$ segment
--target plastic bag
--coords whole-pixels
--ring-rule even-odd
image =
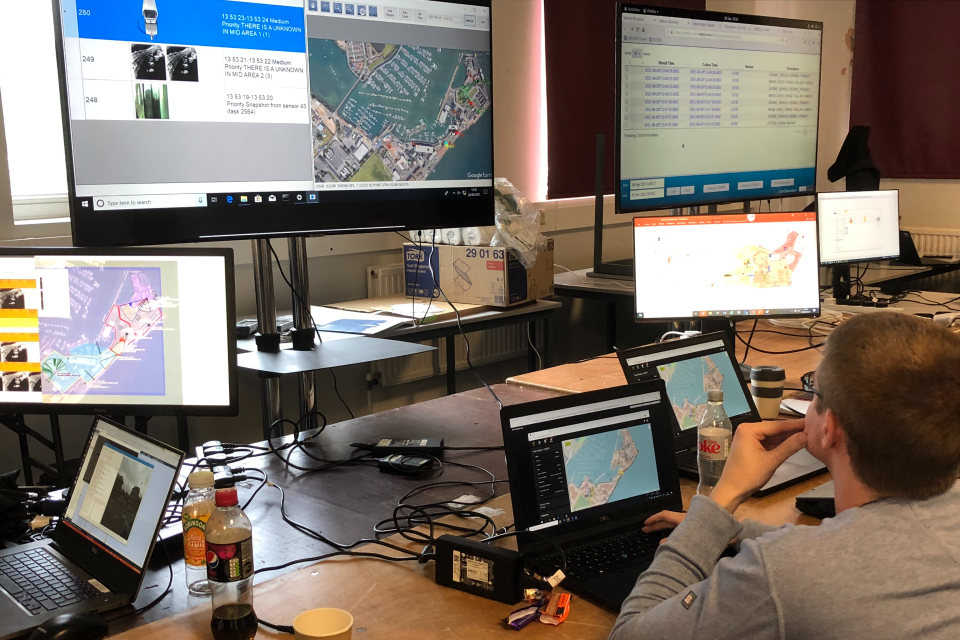
[[[496,178],[494,182],[496,224],[497,232],[489,245],[510,248],[527,270],[533,268],[539,254],[546,247],[546,238],[539,232],[540,222],[540,212],[505,178]]]

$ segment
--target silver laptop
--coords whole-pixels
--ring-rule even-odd
[[[731,343],[724,333],[718,332],[687,339],[681,339],[619,351],[618,355],[625,377],[630,384],[653,379],[663,379],[676,419],[673,423],[678,471],[681,475],[695,480],[699,478],[697,462],[697,426],[706,406],[706,392],[713,387],[724,390],[724,406],[734,428],[745,422],[759,422],[761,419],[743,378]],[[767,484],[753,494],[756,498],[765,496],[826,472],[826,467],[805,450],[801,450],[781,465]]]
[[[14,638],[25,634],[52,617],[66,613],[98,613],[121,607],[136,599],[154,546],[164,513],[174,488],[185,455],[181,451],[98,416],[94,421],[77,478],[70,490],[65,516],[59,521],[50,539],[0,551],[0,639]]]

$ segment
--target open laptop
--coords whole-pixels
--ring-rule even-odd
[[[724,407],[734,428],[743,423],[761,421],[760,417],[746,383],[740,375],[740,370],[733,347],[725,333],[717,332],[696,337],[676,340],[619,351],[618,356],[628,384],[654,379],[663,379],[674,416],[674,445],[677,457],[678,472],[687,478],[698,479],[697,456],[697,426],[707,406],[707,390],[719,388],[724,391]],[[805,450],[801,450],[782,465],[767,484],[755,493],[757,498],[793,485],[826,471],[825,466]]]
[[[519,550],[530,555],[537,570],[548,575],[563,567],[557,545],[566,555],[564,588],[617,611],[640,575],[649,565],[664,534],[645,534],[640,530],[645,519],[662,510],[682,511],[682,501],[675,463],[669,401],[661,379],[641,383],[509,406],[500,410],[516,531],[531,533],[517,536]]]
[[[0,640],[25,634],[52,617],[66,613],[99,613],[120,607],[135,600],[141,586],[147,564],[153,551],[162,519],[184,458],[184,453],[99,416],[94,421],[77,478],[70,490],[65,516],[59,521],[50,539],[0,551]]]

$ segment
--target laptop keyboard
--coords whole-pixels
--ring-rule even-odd
[[[41,549],[36,549],[17,553],[0,558],[0,585],[33,615],[69,606],[100,595],[98,591],[76,576],[54,557]]]
[[[698,458],[696,449],[690,449],[676,453],[676,461],[678,469],[694,476],[699,477]]]
[[[565,550],[567,562],[564,574],[576,580],[583,580],[620,571],[625,568],[651,559],[659,546],[660,541],[668,535],[670,531],[664,531],[645,534],[641,530],[616,537],[598,541],[585,545]],[[540,562],[558,570],[563,564],[559,553],[543,557]]]

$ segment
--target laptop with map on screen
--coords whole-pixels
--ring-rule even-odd
[[[697,429],[700,419],[707,407],[707,390],[716,389],[724,390],[724,408],[734,428],[743,423],[762,421],[736,360],[734,349],[726,334],[718,332],[696,337],[676,340],[619,351],[618,356],[627,381],[632,384],[661,378],[666,383],[666,393],[676,420],[674,424],[674,447],[676,452],[678,473],[686,477],[698,480],[697,455]],[[801,450],[782,465],[767,484],[754,494],[758,498],[825,472],[825,467],[805,450]]]
[[[682,502],[674,455],[671,410],[663,380],[655,379],[636,384],[504,407],[500,413],[519,550],[532,558],[537,572],[548,576],[564,566],[561,548],[566,558],[563,588],[617,611],[640,575],[649,565],[664,534],[644,534],[641,530],[644,519],[662,510],[682,511]]]

